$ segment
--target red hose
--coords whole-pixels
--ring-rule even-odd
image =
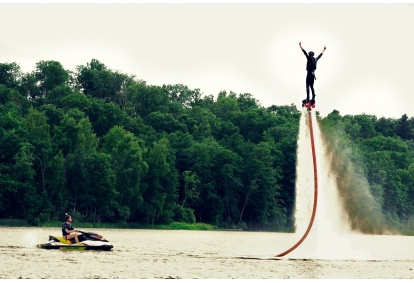
[[[317,205],[318,191],[317,167],[315,150],[314,141],[311,112],[308,112],[309,122],[310,131],[311,143],[313,160],[314,176],[314,202],[312,214],[308,227],[305,233],[299,241],[293,246],[289,249],[284,252],[277,255],[275,256],[278,257],[282,257],[287,254],[296,249],[305,239],[309,233],[313,224],[315,218]]]

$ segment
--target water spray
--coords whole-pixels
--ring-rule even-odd
[[[304,234],[297,243],[287,250],[275,256],[278,257],[282,257],[296,249],[306,238],[308,235],[313,225],[316,213],[317,204],[318,196],[318,188],[317,167],[316,156],[314,139],[312,121],[312,116],[310,110],[307,113],[309,124],[310,134],[312,153],[313,162],[314,184],[314,202],[312,211],[312,215],[308,226]]]

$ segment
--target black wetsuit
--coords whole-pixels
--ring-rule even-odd
[[[307,63],[306,68],[307,72],[306,81],[306,85],[307,101],[309,101],[309,88],[311,89],[312,93],[312,100],[315,100],[315,93],[313,85],[314,85],[315,75],[314,71],[316,70],[317,61],[322,57],[322,53],[317,57],[315,58],[309,55],[308,54],[303,48],[302,50],[305,55],[307,59]]]

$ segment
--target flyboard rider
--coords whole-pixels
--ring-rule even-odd
[[[317,63],[318,61],[322,56],[326,49],[326,44],[324,47],[323,51],[315,59],[313,50],[308,53],[302,48],[301,42],[298,43],[300,47],[307,59],[307,63],[306,68],[307,72],[306,81],[306,93],[307,91],[306,103],[309,103],[309,92],[310,94],[309,88],[311,89],[312,93],[312,100],[310,101],[313,106],[315,102],[315,100],[314,81],[316,80],[315,73],[315,71],[317,67]]]

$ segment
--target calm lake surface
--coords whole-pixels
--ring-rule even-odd
[[[378,236],[353,234],[339,240],[332,238],[329,244],[325,238],[321,243],[316,235],[305,240],[296,250],[282,258],[274,257],[295,244],[300,235],[284,233],[228,231],[184,231],[152,230],[108,229],[84,229],[101,234],[114,245],[113,251],[69,251],[40,249],[35,246],[48,241],[48,235],[60,235],[60,228],[16,228],[0,227],[0,279],[34,279],[45,278],[56,279],[61,278],[98,279],[102,278],[119,279],[133,278],[156,279],[172,278],[187,279],[224,279],[233,278],[237,279],[266,278],[283,279],[344,278],[379,278],[383,279],[402,278],[414,279],[414,237],[404,236]]]

